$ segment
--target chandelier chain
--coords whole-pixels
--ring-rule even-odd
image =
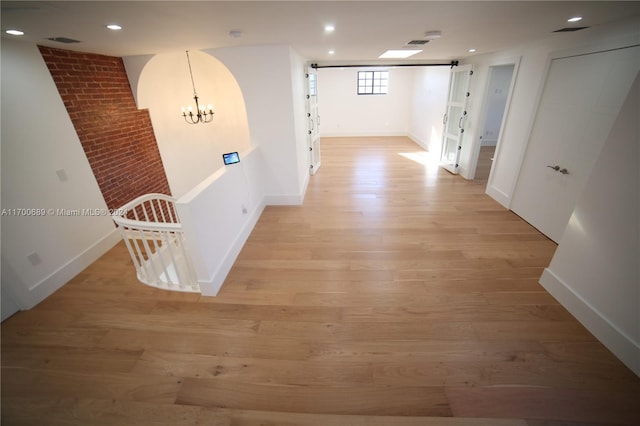
[[[191,79],[194,96],[197,96],[197,91],[196,93],[195,85],[193,77],[191,64],[190,61],[189,52],[187,49],[186,53],[188,61],[188,64],[190,76]]]

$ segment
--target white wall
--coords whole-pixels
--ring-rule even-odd
[[[562,33],[554,34],[543,40],[534,42],[515,49],[490,54],[473,56],[460,62],[474,65],[474,74],[471,81],[469,108],[469,117],[466,130],[468,136],[464,139],[460,162],[461,173],[464,177],[471,168],[472,158],[471,154],[476,148],[473,144],[479,144],[482,124],[480,120],[482,105],[482,94],[485,93],[488,80],[488,70],[489,66],[519,62],[512,96],[504,127],[497,146],[494,163],[487,187],[487,193],[507,208],[510,206],[518,175],[525,153],[530,132],[548,65],[548,58],[552,52],[584,46],[594,49],[603,49],[614,48],[631,37],[640,41],[640,22],[638,18],[612,25],[605,25],[573,33]]]
[[[389,93],[385,95],[357,95],[357,73],[367,68],[323,68],[318,70],[318,108],[321,119],[320,129],[321,137],[352,136],[406,136],[409,131],[411,104],[411,96],[414,68],[389,68]]]
[[[240,153],[241,162],[221,168],[175,202],[176,206],[185,234],[187,247],[191,255],[202,294],[208,296],[216,296],[237,257],[264,209],[264,189],[262,182],[264,171],[260,148],[252,148]]]
[[[209,176],[216,170],[223,167],[222,154],[226,152],[241,151],[248,149],[251,145],[246,111],[242,93],[234,77],[222,63],[210,55],[199,51],[189,51],[194,81],[201,105],[213,104],[215,114],[212,123],[191,125],[186,123],[181,116],[181,107],[192,106],[195,112],[195,105],[186,54],[182,51],[157,55],[147,61],[138,77],[130,73],[132,80],[137,82],[136,96],[139,108],[148,108],[169,185],[173,196],[177,199]],[[128,63],[136,58],[127,58]]]
[[[2,39],[2,152],[1,161],[2,209],[45,209],[46,216],[2,216],[2,287],[7,289],[20,307],[24,309],[32,307],[56,290],[120,240],[110,216],[64,216],[56,213],[58,209],[72,210],[95,209],[107,214],[107,208],[82,147],[54,83],[36,45]],[[36,252],[41,261],[34,267],[26,256]],[[56,173],[63,169],[67,180],[60,180]]]
[[[550,265],[545,271],[540,282],[597,337],[640,377],[640,168],[640,129],[638,125],[640,114],[640,77],[636,77],[635,82],[604,146],[577,204]]]
[[[292,75],[292,67],[299,67],[290,47],[281,45],[271,46],[251,46],[211,49],[205,50],[223,62],[235,77],[243,93],[246,107],[251,136],[252,145],[260,147],[265,169],[264,181],[266,204],[300,204],[303,200],[306,184],[301,187],[301,182],[307,182],[308,177],[299,175],[303,169],[308,175],[308,164],[305,159],[305,167],[300,164],[304,159],[298,153],[300,124],[296,122],[294,111],[300,107],[294,103],[294,79]],[[304,86],[297,90],[304,93]],[[300,114],[304,114],[303,106]]]
[[[425,67],[415,69],[413,77],[412,91],[410,103],[411,107],[408,136],[424,148],[439,155],[441,151],[443,126],[442,120],[446,110],[446,104],[448,96],[448,89],[451,72],[450,67]]]

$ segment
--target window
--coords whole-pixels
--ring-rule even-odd
[[[309,95],[312,96],[316,96],[317,94],[317,74],[313,73],[309,74]]]
[[[388,71],[358,71],[358,95],[383,94],[388,94]]]

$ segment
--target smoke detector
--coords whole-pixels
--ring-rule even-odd
[[[425,32],[424,37],[428,40],[432,40],[441,38],[442,34],[442,32],[438,30],[436,31],[429,31]]]

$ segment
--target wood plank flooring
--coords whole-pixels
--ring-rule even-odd
[[[481,146],[478,159],[474,180],[488,180],[490,173],[496,148],[495,146]]]
[[[303,206],[267,206],[216,299],[152,289],[138,283],[126,249],[120,244],[31,311],[20,312],[2,324],[2,425],[469,425],[524,426],[596,424],[640,424],[640,379],[627,369],[536,282],[555,251],[555,244],[484,194],[484,181],[465,181],[436,167],[430,156],[406,138],[335,138],[322,140],[322,168],[310,181]]]

